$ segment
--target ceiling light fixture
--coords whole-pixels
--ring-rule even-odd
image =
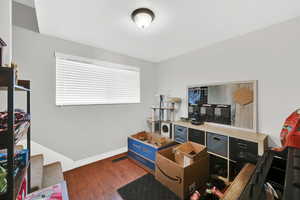
[[[139,27],[143,29],[147,28],[152,22],[154,20],[155,16],[153,11],[147,8],[138,8],[132,12],[131,17],[134,23]]]

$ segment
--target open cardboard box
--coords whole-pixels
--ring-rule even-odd
[[[131,137],[146,143],[153,145],[158,148],[164,146],[168,144],[173,143],[173,141],[171,139],[167,138],[155,133],[146,132],[144,131],[145,132],[140,132],[136,134],[132,135],[131,136]]]
[[[173,151],[175,155],[175,161],[179,164],[185,167],[186,166],[188,166],[194,162],[201,159],[203,156],[207,155],[207,149],[205,146],[192,142],[189,142],[179,145],[173,149]]]
[[[199,152],[200,156],[189,165],[188,166],[184,166],[176,162],[174,150],[174,147],[170,147],[171,148],[164,149],[158,152],[157,153],[156,165],[155,176],[157,180],[167,187],[176,194],[182,199],[189,197],[196,189],[201,187],[205,185],[209,178],[209,159],[208,154],[205,147],[202,152]],[[179,147],[180,145],[175,147]]]

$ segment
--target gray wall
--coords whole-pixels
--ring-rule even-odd
[[[5,48],[3,52],[3,63],[5,64],[9,64],[11,63],[12,53],[12,0],[1,0],[0,3],[0,39],[1,37],[8,46],[6,47]]]
[[[13,25],[28,29],[39,33],[38,24],[35,8],[30,7],[23,4],[17,3],[18,2],[13,2],[12,5],[12,13],[13,13],[12,17],[12,21]]]
[[[300,76],[300,60],[299,56],[300,48],[300,17],[296,19],[236,38],[219,43],[212,46],[189,53],[166,61],[159,64],[157,71],[158,91],[170,91],[172,96],[180,96],[185,98],[180,111],[178,117],[187,115],[186,100],[186,88],[188,85],[212,83],[217,82],[245,80],[258,80],[258,121],[259,131],[270,135],[272,144],[279,144],[279,135],[283,122],[288,115],[300,106],[299,80]]]
[[[92,156],[97,155],[123,147],[127,146],[127,136],[133,133],[147,129],[146,119],[150,113],[150,107],[153,102],[155,91],[154,71],[153,64],[139,60],[83,45],[43,35],[17,27],[13,27],[13,58],[15,62],[19,64],[21,79],[30,79],[32,84],[32,136],[34,141],[42,145],[58,152],[74,160],[78,160]],[[141,71],[141,104],[106,105],[74,106],[60,107],[55,106],[55,61],[54,52],[57,51],[63,53],[108,61],[140,67]],[[19,102],[22,102],[23,94],[17,95],[18,103],[18,107],[25,107]]]

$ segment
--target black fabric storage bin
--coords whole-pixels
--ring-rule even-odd
[[[190,127],[189,131],[189,135],[188,133],[189,142],[190,141],[203,145],[205,145],[205,132],[200,130],[192,129]]]
[[[230,159],[235,161],[244,162],[256,163],[258,158],[258,144],[256,143],[243,140],[231,137],[229,139],[230,147],[230,151],[229,155]]]

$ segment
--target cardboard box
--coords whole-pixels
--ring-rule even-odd
[[[161,147],[169,144],[174,142],[171,139],[163,137],[160,135],[159,134],[146,132],[144,131],[145,132],[140,132],[136,134],[130,136],[133,138],[141,141],[155,146],[156,147]]]
[[[144,131],[128,136],[128,157],[148,171],[154,175],[155,167],[156,155],[157,151],[176,145],[176,142],[175,142],[168,138],[163,138],[159,135],[154,133],[149,133]]]
[[[189,142],[182,144],[173,149],[173,151],[175,155],[175,161],[180,165],[184,167],[188,166],[195,162],[195,161],[200,160],[203,156],[207,155],[207,148],[204,146],[197,143],[192,142]]]
[[[189,197],[195,190],[205,185],[208,180],[209,176],[209,158],[206,150],[191,164],[185,167],[177,163],[176,164],[174,149],[171,147],[157,152],[155,176],[157,180],[167,187],[176,194],[182,199]]]

